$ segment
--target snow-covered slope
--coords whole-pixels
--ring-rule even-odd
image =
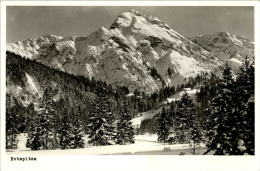
[[[247,56],[250,60],[254,60],[254,43],[250,41],[250,40],[240,36],[229,34],[231,33],[225,32],[220,32],[218,33],[206,35],[202,35],[195,37],[191,38],[192,41],[208,51],[215,55],[221,60],[224,62],[228,62],[234,69],[237,69],[245,58]]]
[[[149,16],[139,12],[132,10],[119,15],[109,29],[102,27],[86,37],[63,37],[51,35],[34,39],[30,39],[13,43],[7,45],[7,50],[28,58],[34,59],[38,62],[66,72],[87,77],[92,77],[106,81],[114,86],[119,85],[127,86],[131,90],[137,89],[152,92],[159,89],[162,85],[161,80],[151,76],[151,69],[155,68],[164,81],[170,85],[176,85],[182,82],[185,77],[195,76],[200,72],[211,71],[216,69],[224,63],[207,51],[181,35],[175,31],[166,24],[155,17]]]

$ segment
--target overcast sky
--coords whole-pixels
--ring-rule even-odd
[[[49,6],[45,7],[38,6],[33,6],[29,7],[25,6],[9,6],[7,9],[6,27],[7,33],[7,42],[15,42],[19,40],[24,40],[30,38],[35,38],[44,35],[52,34],[64,36],[86,36],[101,26],[109,27],[111,25],[118,15],[130,9],[134,9],[154,16],[167,23],[175,30],[185,36],[193,36],[210,33],[225,31],[235,34],[244,36],[254,41],[254,7],[168,7],[117,7],[53,7]]]

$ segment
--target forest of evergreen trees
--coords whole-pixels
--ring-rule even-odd
[[[149,94],[135,90],[132,96],[127,96],[130,92],[127,87],[113,87],[101,81],[92,80],[81,76],[76,76],[50,68],[31,60],[23,58],[7,51],[7,85],[12,84],[18,85],[24,88],[25,73],[32,75],[42,86],[43,95],[38,97],[32,97],[30,105],[24,106],[18,97],[10,93],[6,94],[6,149],[17,149],[17,135],[21,133],[28,133],[26,146],[32,150],[82,148],[86,145],[84,137],[87,137],[87,143],[93,146],[119,144],[130,144],[135,142],[134,137],[135,133],[158,133],[158,141],[165,143],[189,143],[195,155],[197,147],[202,143],[206,144],[207,150],[205,154],[212,152],[217,155],[223,155],[227,154],[234,155],[248,154],[253,155],[255,151],[254,132],[255,125],[254,100],[254,64],[246,58],[237,74],[233,73],[229,65],[225,65],[221,79],[214,74],[203,73],[194,78],[190,78],[176,88],[164,86],[160,91]],[[147,120],[143,120],[138,131],[133,128],[131,120],[136,114],[162,107],[161,114]],[[186,93],[180,99],[169,104],[162,103],[168,97],[186,87],[192,88],[196,87],[200,90],[196,95],[195,100]],[[53,99],[58,93],[60,97],[58,101]],[[53,87],[53,82],[59,83]]]
[[[96,131],[98,125],[100,130],[109,125],[111,128],[111,134],[113,134],[113,141],[120,144],[133,143],[133,129],[130,121],[134,114],[131,111],[139,112],[139,103],[143,103],[141,100],[137,101],[138,97],[134,96],[129,100],[124,97],[130,91],[125,87],[112,88],[112,86],[100,81],[92,80],[80,76],[76,76],[60,71],[53,69],[31,60],[23,58],[15,54],[7,52],[7,75],[8,79],[7,86],[14,84],[21,87],[25,87],[24,81],[26,72],[32,75],[42,86],[43,95],[37,99],[33,96],[29,105],[24,107],[19,98],[24,99],[23,97],[17,97],[11,93],[7,93],[6,98],[6,148],[11,149],[16,148],[17,142],[16,136],[20,133],[28,133],[28,137],[27,146],[34,150],[42,149],[69,148],[75,148],[84,147],[83,136],[90,131]],[[129,124],[129,136],[128,140],[118,140],[117,126],[115,122],[119,115],[121,120],[127,120],[124,122]],[[90,120],[92,114],[100,118],[96,118],[97,126],[91,129],[89,128]],[[132,103],[133,105],[124,105],[124,113],[121,114],[122,110],[120,108],[123,99],[126,104]],[[54,102],[54,96],[60,93],[60,99]],[[53,82],[59,83],[53,86]],[[127,115],[123,119],[121,115]],[[106,118],[109,113],[110,118]],[[99,106],[101,111],[97,110]],[[105,123],[100,125],[101,121]],[[118,125],[119,131],[121,126]],[[93,144],[98,143],[93,141]]]
[[[111,102],[108,97],[108,89],[106,84],[97,84],[95,91],[97,98],[92,102],[90,112],[84,114],[80,112],[80,106],[70,111],[65,105],[62,110],[56,110],[53,99],[53,91],[52,87],[47,87],[44,91],[43,97],[39,106],[39,110],[35,111],[32,109],[31,113],[34,113],[30,117],[21,119],[15,110],[17,109],[17,106],[7,107],[6,130],[6,148],[11,149],[16,148],[17,142],[17,136],[19,132],[28,133],[28,137],[26,145],[29,148],[33,150],[46,149],[54,149],[83,148],[85,145],[84,137],[88,134],[88,144],[99,145],[124,144],[134,143],[134,130],[131,123],[132,115],[127,109],[124,100],[121,106],[118,123],[111,111]],[[21,124],[25,125],[25,129],[21,129]],[[7,96],[8,101],[12,100]],[[28,112],[25,109],[24,112]],[[88,116],[83,117],[84,115]]]
[[[196,153],[196,147],[201,143],[205,143],[207,148],[205,154],[212,152],[217,155],[240,155],[247,154],[254,155],[255,150],[254,133],[255,124],[254,123],[255,118],[254,107],[254,63],[252,63],[246,58],[241,67],[236,77],[227,63],[223,70],[223,75],[221,79],[212,78],[201,87],[199,93],[197,93],[197,103],[194,103],[187,93],[183,95],[180,101],[174,102],[162,109],[157,125],[158,141],[172,143],[188,143],[190,144],[194,154]],[[144,124],[150,124],[145,121]]]

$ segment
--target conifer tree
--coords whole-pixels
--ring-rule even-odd
[[[72,123],[72,128],[71,133],[72,131],[71,141],[71,145],[70,143],[71,148],[75,148],[73,149],[80,148],[84,148],[85,144],[84,139],[83,139],[85,134],[83,126],[82,121],[80,121],[80,111],[79,106],[73,116]]]
[[[195,106],[190,96],[189,96],[186,92],[178,103],[177,101],[177,107],[174,116],[173,115],[174,121],[174,126],[175,142],[180,143],[187,143],[190,141],[191,137],[191,133],[192,127],[196,126],[198,125],[193,125],[193,122],[195,110]]]
[[[249,98],[250,98],[253,93],[254,95],[254,64],[247,59],[249,58],[246,57],[242,64],[238,73],[237,81],[237,85],[236,92],[242,96],[239,96],[239,100],[243,103],[246,103]]]
[[[29,136],[28,144],[27,145],[36,150],[40,149],[41,148],[37,146],[40,144],[41,145],[43,149],[53,149],[57,147],[58,146],[57,141],[55,135],[56,134],[54,126],[55,121],[54,118],[53,100],[52,97],[52,89],[51,87],[47,87],[44,92],[42,102],[41,100],[40,108],[38,112],[38,116],[36,117],[35,122],[32,126],[33,127],[28,134]],[[36,144],[37,148],[33,146],[32,142]]]
[[[131,119],[131,113],[128,111],[125,100],[124,100],[120,110],[120,114],[119,119],[117,122],[116,140],[116,143],[121,145],[123,144],[134,143],[134,129],[132,125]]]
[[[158,121],[158,128],[157,132],[158,136],[158,141],[165,142],[167,142],[168,138],[168,137],[171,133],[172,125],[172,120],[171,116],[170,116],[168,111],[163,107],[162,110],[160,117]]]
[[[17,147],[17,136],[18,132],[17,127],[17,114],[15,110],[14,109],[16,108],[13,108],[7,107],[6,116],[6,149],[16,149]]]
[[[115,139],[115,133],[114,118],[112,114],[109,99],[108,100],[106,85],[102,83],[100,83],[96,85],[96,94],[97,96],[90,109],[87,124],[88,122],[87,129],[87,133],[90,135],[88,136],[89,140],[88,143],[95,145],[110,145],[114,143]]]
[[[54,118],[54,112],[52,94],[52,89],[51,87],[47,87],[44,92],[43,96],[43,100],[40,106],[39,114],[40,120],[40,124],[42,128],[43,147],[43,149],[52,149],[56,148],[57,144],[55,144],[56,142],[55,137]]]
[[[28,138],[26,143],[26,147],[28,147],[32,149],[33,150],[40,150],[40,149],[42,146],[42,138],[41,134],[42,132],[39,122],[39,118],[35,118],[37,119],[33,119],[31,123],[30,127],[28,131]]]
[[[244,112],[243,113],[245,119],[246,117],[244,124],[245,124],[244,129],[242,134],[244,143],[245,149],[243,149],[245,153],[247,153],[251,155],[254,155],[255,153],[255,106],[254,95],[252,95],[249,99],[247,103],[246,102],[246,107]]]
[[[196,149],[200,144],[203,140],[203,136],[201,123],[200,118],[197,114],[196,112],[192,112],[190,116],[188,117],[189,127],[189,142],[192,152],[192,154],[196,154]]]
[[[241,66],[238,74],[237,81],[237,86],[235,91],[234,94],[235,103],[237,112],[235,116],[237,121],[236,124],[236,131],[238,135],[237,139],[239,139],[236,141],[239,141],[238,150],[237,150],[239,154],[242,153],[254,154],[254,130],[255,132],[254,116],[255,112],[254,111],[254,65],[253,63],[249,61],[248,57],[246,57]]]
[[[65,111],[62,115],[60,122],[60,125],[58,129],[57,130],[59,141],[59,145],[61,149],[66,149],[70,148],[71,144],[72,134],[72,128],[69,117],[67,111]]]
[[[234,154],[237,152],[237,133],[238,135],[237,129],[235,125],[238,120],[239,119],[234,116],[238,116],[238,111],[236,110],[236,106],[234,106],[234,81],[232,77],[231,67],[226,64],[224,68],[223,74],[223,78],[220,83],[220,89],[218,90],[218,94],[210,103],[208,109],[207,107],[207,112],[209,117],[207,120],[207,136],[208,140],[207,144],[208,150],[206,153],[212,150],[215,151],[215,155]]]

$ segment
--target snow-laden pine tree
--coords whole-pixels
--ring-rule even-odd
[[[54,122],[55,124],[54,117],[55,113],[53,105],[52,87],[47,87],[44,92],[43,97],[42,103],[40,104],[40,108],[39,112],[40,122],[42,129],[43,147],[43,149],[52,149],[56,148],[58,144],[56,144],[57,140],[55,138],[55,133]]]
[[[64,112],[61,117],[58,128],[56,128],[57,132],[58,136],[57,134],[59,145],[59,147],[62,149],[66,149],[70,148],[71,144],[72,134],[72,128],[69,116],[68,115],[67,111],[64,111]]]
[[[41,127],[39,122],[39,118],[35,118],[37,119],[33,119],[29,129],[28,132],[28,138],[26,143],[26,147],[31,148],[31,150],[40,150],[40,149],[42,146],[42,141],[43,143],[41,134],[42,132]]]
[[[90,109],[87,121],[87,127],[86,125],[89,140],[88,143],[96,146],[101,145],[109,145],[114,144],[115,138],[114,116],[112,115],[110,103],[108,96],[107,87],[104,83],[99,82],[96,86],[96,94],[97,96]]]
[[[195,129],[198,129],[197,125],[195,125],[195,120],[194,122],[195,116],[195,105],[193,102],[192,98],[186,93],[185,92],[178,103],[177,101],[177,106],[174,115],[171,117],[173,117],[174,133],[174,138],[176,143],[186,143],[190,142],[191,138],[192,138],[191,133],[191,131],[195,131]]]
[[[169,135],[173,132],[171,132],[172,128],[172,118],[169,113],[170,112],[166,111],[165,107],[163,107],[161,112],[160,117],[158,121],[158,128],[157,132],[158,136],[158,141],[163,142],[167,142],[168,140]]]
[[[17,108],[13,107],[11,109],[10,105],[11,101],[10,96],[7,96],[7,100],[6,123],[6,149],[13,149],[17,148],[17,136],[18,132],[17,127],[17,111],[15,109]]]
[[[134,139],[134,129],[132,125],[131,119],[132,119],[130,111],[128,111],[126,102],[123,99],[123,104],[121,105],[119,119],[117,122],[116,140],[116,143],[121,145],[126,144],[130,144],[135,142]]]
[[[209,152],[211,150],[215,151],[215,154],[222,154],[239,155],[247,153],[250,154],[254,154],[254,68],[253,64],[249,62],[247,57],[240,68],[236,81],[235,82],[232,78],[230,67],[226,66],[223,73],[223,78],[220,84],[220,89],[217,96],[213,99],[208,108],[208,113],[210,117],[208,119],[208,131],[207,136],[209,140],[207,144]]]
[[[192,154],[196,154],[196,150],[197,148],[203,140],[203,138],[202,127],[200,118],[197,114],[197,112],[193,111],[190,116],[188,116],[189,133],[189,142],[192,152]]]
[[[223,73],[223,77],[220,83],[219,89],[216,97],[209,103],[209,107],[207,109],[207,113],[209,117],[207,120],[207,135],[208,143],[207,141],[208,152],[212,150],[214,151],[216,155],[232,154],[236,153],[237,149],[237,140],[238,134],[236,126],[238,119],[236,116],[238,116],[238,112],[234,105],[234,95],[235,83],[232,77],[231,67],[226,63]]]
[[[240,97],[243,102],[247,101],[254,92],[254,63],[250,61],[249,60],[247,56],[241,65],[239,69],[237,80],[237,86],[238,84],[237,91],[238,91],[244,95]]]
[[[74,114],[72,118],[71,135],[70,149],[71,148],[75,149],[78,148],[83,148],[85,147],[84,136],[85,134],[82,121],[80,119],[80,114],[81,116],[80,110],[81,109],[77,108],[75,113]]]
[[[244,153],[249,153],[247,154],[254,155],[255,153],[255,102],[254,95],[252,95],[248,100],[247,104],[246,102],[246,107],[244,112],[243,113],[245,119],[246,117],[244,124],[245,124],[243,132],[243,142],[241,141],[239,142],[243,143],[244,141],[244,144],[242,144],[241,143],[239,149],[241,146],[244,147]]]
[[[235,103],[237,112],[235,116],[236,116],[237,121],[236,126],[236,130],[238,134],[237,140],[238,142],[238,152],[243,154],[246,153],[250,154],[254,154],[254,140],[255,126],[254,121],[255,119],[254,114],[255,116],[254,107],[254,63],[250,61],[249,61],[248,57],[246,57],[242,64],[238,73],[237,82],[237,86],[235,91],[234,94]]]
[[[52,89],[51,87],[47,87],[44,91],[43,96],[43,98],[39,106],[40,110],[39,108],[38,114],[33,125],[31,126],[33,127],[28,134],[29,135],[28,146],[30,146],[32,150],[33,148],[31,143],[34,141],[39,139],[39,143],[37,142],[36,144],[41,144],[42,148],[45,149],[53,149],[58,147],[57,140],[55,136],[56,132],[55,131],[54,124],[55,122],[54,117],[54,113],[52,93]],[[37,148],[35,149],[39,149],[41,148]]]

